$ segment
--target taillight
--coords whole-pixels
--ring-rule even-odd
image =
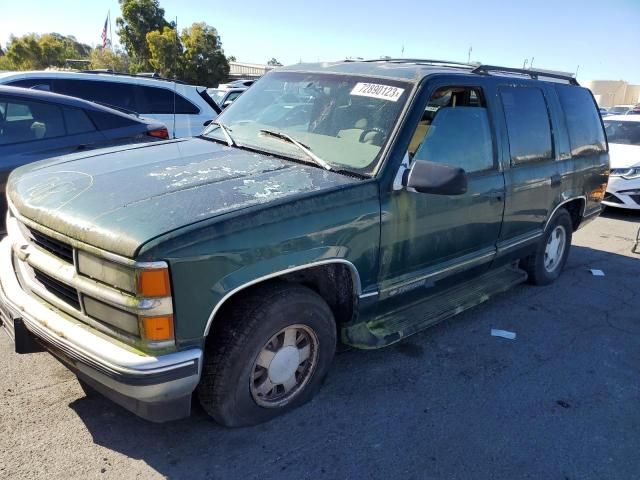
[[[169,138],[169,134],[167,128],[162,128],[151,130],[147,132],[148,135],[156,138],[167,139]]]

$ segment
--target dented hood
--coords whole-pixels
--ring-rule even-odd
[[[22,167],[13,172],[7,186],[8,197],[20,214],[40,224],[84,242],[127,257],[134,257],[139,247],[148,240],[180,227],[236,210],[356,181],[349,177],[293,162],[222,145],[198,138],[192,138],[165,142],[99,150],[88,153],[64,156]]]

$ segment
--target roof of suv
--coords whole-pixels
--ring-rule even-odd
[[[471,64],[452,61],[423,59],[380,59],[374,60],[329,62],[296,64],[285,67],[279,67],[277,71],[296,71],[374,76],[416,82],[429,75],[436,73],[481,74],[486,75],[491,73],[537,79],[554,80],[562,80],[571,84],[577,85],[577,81],[568,73],[540,70],[522,69],[476,64]]]
[[[166,87],[168,82],[173,83],[174,80],[143,75],[134,75],[110,72],[92,71],[88,72],[74,71],[39,70],[41,71],[12,71],[0,73],[0,81],[4,78],[10,78],[23,79],[32,77],[53,78],[69,78],[85,80],[96,80],[113,81],[125,83],[132,83]],[[182,82],[176,82],[186,87],[190,86]],[[201,89],[206,87],[199,86]]]

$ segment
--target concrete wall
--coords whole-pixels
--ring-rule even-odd
[[[628,104],[635,104],[640,103],[640,85],[631,85],[626,82],[621,80],[617,81],[607,80],[594,80],[590,81],[581,82],[581,85],[591,90],[599,106],[604,107],[610,107],[615,105]]]

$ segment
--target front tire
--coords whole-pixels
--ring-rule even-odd
[[[571,244],[573,228],[571,217],[568,211],[564,208],[560,208],[548,224],[546,229],[534,253],[521,261],[521,266],[528,274],[528,282],[537,285],[547,285],[555,281],[559,276],[567,260]]]
[[[332,311],[323,299],[310,288],[278,282],[257,287],[248,297],[243,297],[228,309],[219,324],[214,326],[206,346],[202,377],[198,389],[198,396],[203,409],[220,424],[231,427],[248,426],[268,421],[309,401],[319,389],[335,353],[336,345],[336,327]]]

